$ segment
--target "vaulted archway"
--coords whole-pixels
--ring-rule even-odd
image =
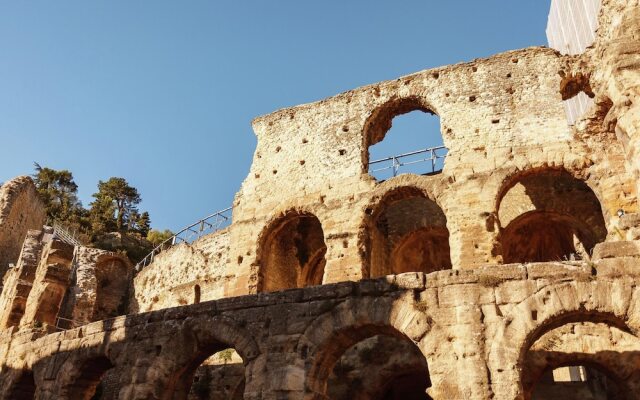
[[[260,267],[258,289],[260,291],[267,292],[322,284],[326,261],[325,256],[327,249],[324,239],[324,233],[319,219],[311,213],[291,211],[285,214],[274,221],[266,228],[261,237],[258,253]]]
[[[377,277],[408,272],[423,272],[427,273],[439,270],[451,268],[449,240],[449,232],[446,225],[446,216],[437,203],[429,198],[419,189],[412,187],[401,187],[392,190],[383,196],[368,217],[365,225],[367,232],[366,247],[367,251],[366,258],[370,277]]]
[[[563,170],[543,169],[523,173],[509,180],[505,185],[498,199],[497,213],[501,228],[500,234],[503,263],[516,263],[589,259],[595,245],[605,240],[607,231],[600,203],[592,190],[583,182]]]

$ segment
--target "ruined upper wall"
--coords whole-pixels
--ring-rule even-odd
[[[564,117],[563,104],[559,91],[561,78],[557,72],[562,69],[562,57],[552,49],[532,48],[500,54],[486,59],[423,71],[394,80],[363,87],[317,102],[281,110],[254,120],[253,125],[258,141],[250,173],[242,186],[241,193],[246,195],[269,188],[265,193],[286,185],[287,189],[304,190],[326,180],[337,180],[367,172],[368,146],[379,139],[376,127],[371,127],[372,118],[386,107],[397,107],[392,102],[413,97],[423,108],[440,115],[444,143],[451,153],[467,152],[475,148],[489,149],[499,147],[521,146],[571,140],[571,134]],[[455,167],[449,164],[445,168]]]
[[[45,221],[46,215],[43,203],[38,197],[33,181],[27,176],[21,176],[8,181],[0,187],[0,277],[4,276],[9,263],[16,263],[28,229],[40,229]]]

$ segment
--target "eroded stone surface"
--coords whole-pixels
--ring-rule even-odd
[[[280,110],[252,121],[258,141],[251,169],[235,199],[231,227],[161,253],[134,278],[124,259],[92,249],[76,248],[74,258],[48,262],[54,244],[42,245],[42,233],[29,231],[17,268],[6,274],[0,337],[0,398],[86,399],[98,392],[106,399],[192,399],[196,398],[295,399],[533,399],[557,396],[568,398],[640,398],[640,256],[637,194],[640,180],[639,79],[640,7],[637,0],[604,0],[596,42],[581,55],[565,56],[544,47],[516,50],[465,63],[422,71],[394,80],[358,88],[321,101]],[[426,175],[403,174],[380,183],[368,174],[368,147],[383,140],[394,116],[415,110],[439,114],[442,134],[449,152],[442,172]],[[567,124],[563,101],[580,93],[593,97],[593,106],[573,127]],[[57,314],[83,326],[58,332],[35,323],[38,312],[57,303]],[[65,290],[63,300],[40,301],[52,281]],[[584,372],[589,377],[585,384],[571,375]],[[215,354],[233,354],[222,363]],[[570,376],[570,385],[562,385],[562,377]]]

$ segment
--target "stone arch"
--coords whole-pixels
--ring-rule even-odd
[[[371,278],[408,272],[428,272],[452,268],[446,215],[438,203],[429,194],[415,186],[400,186],[391,188],[379,197],[375,197],[373,202],[366,208],[364,221],[362,227],[363,235],[361,242],[364,250],[363,261],[363,275]]]
[[[409,342],[414,345],[420,342],[431,328],[430,321],[427,316],[416,309],[412,296],[407,295],[399,299],[367,297],[349,299],[337,306],[330,312],[324,314],[314,320],[306,329],[296,347],[298,352],[302,354],[305,361],[305,391],[313,398],[321,399],[326,398],[327,384],[329,376],[335,364],[345,352],[355,344],[370,338],[381,335]]]
[[[536,338],[531,346],[526,350],[522,364],[521,380],[525,399],[540,399],[548,397],[581,398],[591,398],[625,399],[627,393],[637,393],[640,389],[640,339],[633,335],[605,322],[587,322],[569,323],[547,331]]]
[[[258,241],[257,262],[259,266],[258,291],[267,292],[322,284],[324,275],[327,247],[321,222],[315,214],[306,211],[290,210],[271,220],[261,234]]]
[[[387,133],[392,128],[392,121],[395,117],[415,111],[419,111],[433,115],[438,115],[434,107],[423,97],[414,95],[405,97],[395,97],[390,99],[372,111],[365,121],[363,128],[363,146],[362,159],[363,173],[367,173],[370,159],[369,147],[383,141]]]
[[[498,237],[500,252],[505,263],[547,261],[557,261],[589,258],[594,246],[606,239],[607,230],[600,201],[592,189],[582,180],[561,168],[537,168],[509,176],[505,181],[496,198],[496,215],[500,233]]]
[[[201,364],[211,356],[225,349],[234,349],[240,357],[245,368],[257,357],[260,351],[254,339],[245,329],[240,327],[236,322],[227,317],[217,316],[205,318],[187,318],[171,341],[160,348],[155,349],[159,359],[159,363],[156,367],[158,371],[164,371],[162,379],[163,390],[160,398],[167,400],[186,400],[190,391],[196,371]],[[167,370],[165,364],[167,360],[172,360]]]
[[[493,392],[496,398],[505,399],[524,399],[524,395],[521,376],[527,351],[535,341],[547,332],[568,324],[587,321],[607,324],[637,337],[640,330],[640,316],[634,304],[640,291],[630,288],[621,281],[609,281],[596,280],[585,282],[570,281],[546,286],[513,307],[509,313],[503,317],[503,321],[496,329],[496,333],[486,341],[491,344],[488,351],[488,364],[490,372]]]
[[[5,400],[32,400],[35,398],[36,388],[36,383],[34,378],[34,374],[32,370],[22,370],[18,371],[13,371],[14,381],[8,385],[8,387],[1,398]]]
[[[56,384],[58,398],[72,400],[89,400],[102,391],[101,383],[107,374],[115,370],[115,364],[105,353],[104,347],[100,346],[94,347],[86,347],[73,353],[72,356],[67,358],[63,352],[53,357],[59,357],[65,360],[57,373]]]

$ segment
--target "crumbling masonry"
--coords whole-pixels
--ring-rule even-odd
[[[195,241],[172,246],[154,257],[153,262],[136,272],[123,256],[66,243],[42,225],[44,214],[28,178],[19,178],[0,187],[0,269],[4,274],[0,316],[0,399],[528,399],[640,399],[640,218],[637,193],[640,188],[640,6],[637,0],[603,0],[596,40],[584,53],[568,56],[547,48],[530,48],[418,73],[346,92],[325,100],[278,111],[252,122],[258,141],[251,170],[234,200],[232,225]],[[447,156],[442,172],[424,175],[404,174],[380,182],[368,173],[369,147],[385,138],[395,116],[417,110],[439,115]],[[568,124],[563,101],[583,93],[593,104],[572,126]]]

